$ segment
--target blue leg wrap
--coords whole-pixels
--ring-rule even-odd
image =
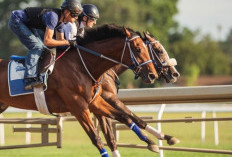
[[[133,121],[129,126],[131,130],[133,130],[141,140],[146,141],[147,139],[147,137],[142,135],[141,130]]]
[[[103,148],[100,152],[101,156],[102,157],[109,157],[108,153],[107,153],[106,149]]]

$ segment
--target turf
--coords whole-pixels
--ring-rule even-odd
[[[77,122],[65,122],[63,129],[63,148],[59,149],[53,146],[49,147],[30,148],[9,150],[0,150],[0,157],[68,157],[87,157],[100,156],[98,151],[92,144],[90,140],[81,127]],[[175,146],[184,147],[204,148],[211,149],[217,149],[232,150],[232,121],[228,121],[224,122],[219,122],[219,145],[215,147],[214,140],[213,122],[206,122],[206,139],[205,144],[201,142],[201,122],[191,123],[162,123],[162,131],[173,136],[178,137],[181,141],[181,143]],[[25,133],[12,133],[12,129],[13,125],[7,124],[5,127],[5,135],[6,145],[25,144]],[[145,149],[125,148],[117,148],[120,152],[122,157],[143,157],[158,156],[158,154],[149,151]],[[232,155],[224,155],[187,152],[169,151],[165,150],[163,155],[166,157],[179,157],[183,156],[194,157],[228,157]],[[130,131],[120,131],[119,143],[145,144],[142,142]],[[182,118],[190,116],[194,118],[200,118],[201,114],[199,113],[164,113],[163,119],[176,118]],[[25,117],[26,115],[22,113],[7,113],[3,114],[5,118],[10,117]],[[40,142],[41,136],[37,133],[32,133],[32,143],[36,143]],[[232,113],[217,113],[217,117],[232,117]],[[51,134],[50,141],[55,141],[56,137],[55,134]],[[151,113],[137,113],[140,115],[152,115]],[[33,114],[33,117],[41,117],[41,114]],[[15,125],[15,127],[23,127],[26,125]],[[111,157],[112,155],[108,147],[106,147]],[[212,117],[212,114],[208,114],[207,117]],[[163,141],[164,146],[168,145]],[[151,137],[157,142],[155,138],[149,135]],[[34,128],[39,125],[33,125]],[[154,118],[157,114],[153,114]],[[154,126],[156,124],[151,124]]]

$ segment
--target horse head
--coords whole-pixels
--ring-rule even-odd
[[[144,33],[145,39],[149,49],[151,57],[154,61],[155,66],[157,71],[159,75],[159,77],[161,77],[165,79],[167,83],[171,82],[172,83],[176,82],[178,78],[180,75],[178,71],[177,71],[175,67],[177,64],[176,60],[173,58],[170,59],[168,53],[159,41],[154,38],[156,37],[152,36],[149,32],[145,32],[147,33]]]
[[[129,54],[131,58],[131,64],[129,67],[134,71],[135,75],[135,79],[139,77],[141,77],[142,81],[146,83],[154,83],[155,79],[159,78],[158,77],[158,74],[152,63],[152,61],[149,54],[148,49],[143,40],[138,34],[132,31],[129,30],[131,29],[124,28],[124,31],[126,35],[126,42],[128,46],[129,50]],[[121,62],[122,64],[123,62],[123,55],[122,53]]]
[[[133,70],[135,74],[135,78],[141,77],[142,81],[146,83],[153,83],[158,78],[158,74],[153,64],[149,54],[148,49],[141,36],[131,29],[118,26],[111,24],[107,24],[91,29],[87,29],[83,38],[78,38],[77,40],[79,44],[79,49],[81,44],[88,49],[91,49],[92,52],[88,52],[91,54],[98,56],[99,57],[83,56],[84,60],[88,60],[86,64],[89,69],[90,73],[94,76],[91,78],[98,78],[108,69],[118,64],[122,65],[123,67],[128,68]],[[97,51],[102,53],[95,52]],[[102,68],[95,68],[100,67]]]

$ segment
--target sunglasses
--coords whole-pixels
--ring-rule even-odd
[[[81,14],[76,13],[72,13],[70,14],[72,18],[75,18],[79,16]]]
[[[82,13],[80,12],[70,12],[71,17],[73,18],[77,17]]]
[[[89,18],[90,21],[97,21],[97,18]]]

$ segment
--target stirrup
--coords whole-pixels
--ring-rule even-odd
[[[26,84],[24,88],[26,89],[24,90],[31,90],[33,87],[38,86],[44,86],[44,83],[41,81],[37,79],[38,80],[31,80],[31,83],[30,81],[27,85]]]

